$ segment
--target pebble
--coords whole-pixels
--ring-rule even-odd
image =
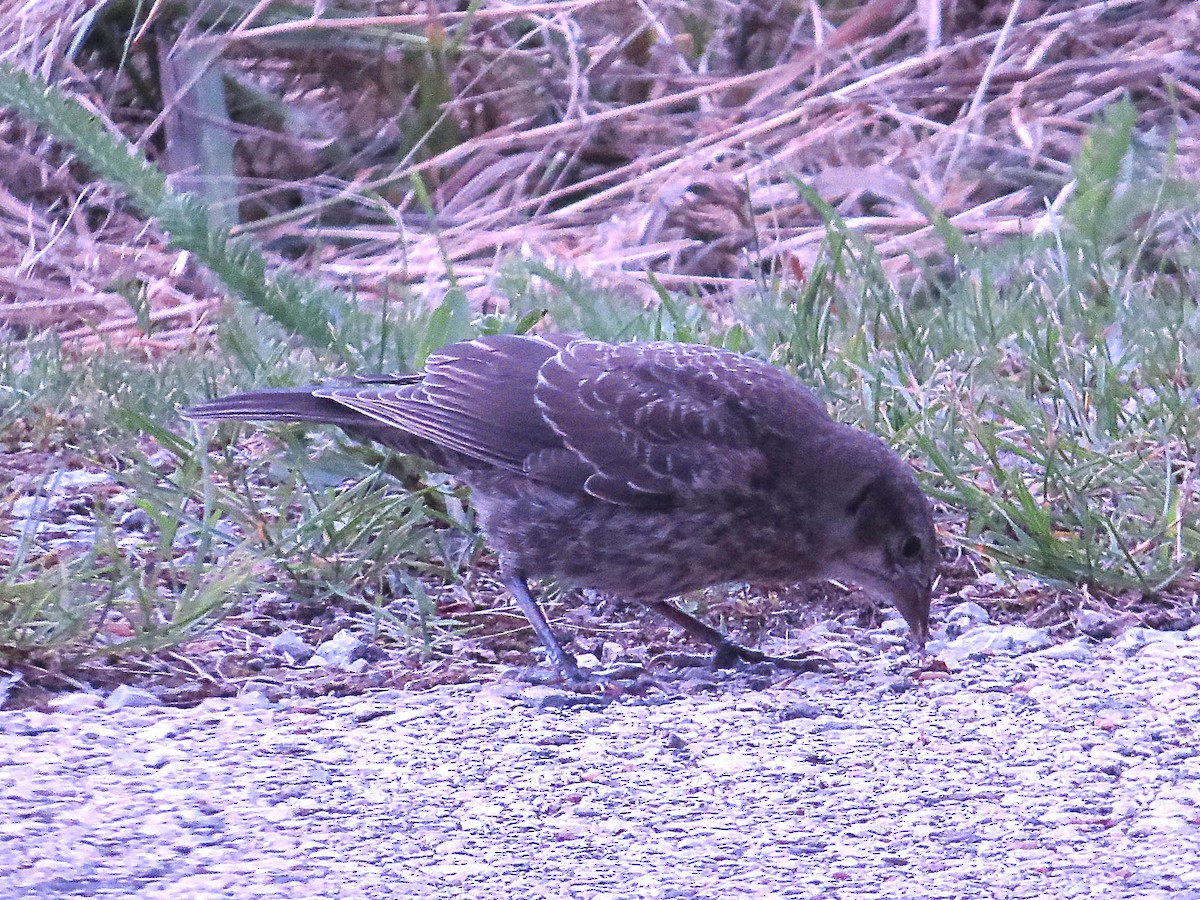
[[[1097,639],[1103,639],[1112,635],[1111,627],[1115,617],[1093,610],[1084,608],[1077,611],[1074,617],[1076,626],[1081,633]]]
[[[0,707],[2,707],[7,700],[10,693],[23,679],[22,675],[18,673],[14,673],[6,676],[0,676]]]
[[[309,665],[316,665],[352,671],[356,662],[364,662],[363,666],[357,667],[360,672],[365,666],[363,655],[366,651],[366,644],[348,630],[341,630],[328,640],[321,643],[308,661]]]
[[[41,518],[50,506],[50,499],[44,496],[35,495],[19,497],[11,504],[10,511],[14,519],[25,520]]]
[[[990,614],[980,605],[972,601],[965,601],[956,604],[949,609],[944,617],[946,621],[957,619],[965,619],[972,624],[982,624],[990,622]]]
[[[901,617],[897,615],[895,616],[890,616],[883,621],[878,629],[876,629],[876,633],[901,637],[906,638],[909,630],[907,622]]]
[[[148,900],[267,897],[539,898],[835,898],[845,900],[1054,897],[1114,900],[1194,896],[1200,889],[1200,760],[1194,745],[1200,714],[1200,642],[1165,638],[1129,654],[1113,641],[1069,644],[1061,654],[1015,650],[1037,643],[1027,632],[1009,633],[1010,649],[971,658],[939,679],[921,680],[888,655],[864,650],[838,673],[778,677],[760,690],[717,674],[711,693],[611,699],[510,682],[268,702],[260,695],[214,700],[187,709],[125,707],[119,716],[94,708],[98,698],[0,714],[0,897],[117,896]]]
[[[81,470],[60,470],[52,475],[48,481],[48,489],[50,493],[55,494],[66,491],[83,489],[103,484],[112,484],[116,481],[111,474],[103,472],[89,472]]]
[[[779,717],[782,722],[796,719],[811,719],[822,715],[824,711],[820,705],[803,699],[787,704],[780,712]]]
[[[51,709],[57,712],[72,714],[100,708],[104,706],[105,700],[102,696],[81,691],[58,694],[49,700],[48,705]]]
[[[1168,641],[1178,643],[1188,640],[1186,632],[1172,631],[1162,631],[1140,627],[1136,627],[1127,629],[1114,643],[1114,649],[1129,654],[1133,654],[1150,644]]]
[[[298,633],[290,630],[285,630],[269,640],[268,648],[274,653],[286,655],[295,663],[302,665],[310,660],[314,653],[313,648],[308,645]]]
[[[120,526],[124,529],[134,531],[149,531],[153,525],[153,521],[147,512],[140,508],[136,508],[122,515],[119,521]]]
[[[166,450],[157,450],[147,458],[147,464],[152,468],[161,471],[170,471],[177,467],[177,457],[172,453]]]
[[[951,667],[962,667],[968,660],[1000,654],[1016,655],[1050,648],[1053,642],[1046,630],[1016,625],[984,625],[970,630],[944,644],[937,653],[938,658]]]
[[[125,685],[118,685],[104,701],[104,708],[110,712],[123,709],[157,707],[162,705],[162,700],[155,694],[150,691]]]
[[[1058,660],[1073,660],[1082,662],[1092,658],[1092,642],[1086,637],[1081,636],[1038,652],[1038,655],[1046,658]]]

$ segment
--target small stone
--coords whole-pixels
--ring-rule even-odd
[[[532,685],[523,688],[514,698],[533,708],[542,709],[559,709],[579,707],[600,708],[609,705],[612,699],[601,695],[576,693],[538,685]]]
[[[1096,770],[1112,776],[1119,776],[1126,765],[1124,758],[1114,751],[1104,748],[1098,747],[1093,749],[1089,755],[1091,764]]]
[[[81,691],[77,691],[58,695],[51,699],[48,704],[53,711],[69,714],[74,714],[97,709],[103,706],[105,701],[102,696]]]
[[[1045,630],[1024,626],[1006,625],[1002,626],[984,626],[974,629],[951,641],[938,654],[938,658],[949,665],[960,666],[969,658],[999,655],[1017,655],[1044,649],[1053,643]]]
[[[268,645],[269,649],[274,653],[285,655],[298,664],[305,664],[313,655],[313,650],[295,631],[285,630],[271,639]]]
[[[1133,655],[1149,644],[1161,641],[1172,641],[1180,644],[1186,639],[1186,635],[1182,632],[1162,631],[1141,627],[1127,629],[1113,645],[1114,649],[1121,651],[1128,655]]]
[[[1195,814],[1195,807],[1172,799],[1160,797],[1150,803],[1146,811],[1149,816],[1156,817],[1172,817],[1187,820]]]
[[[120,527],[126,530],[137,531],[145,531],[150,530],[153,524],[152,520],[147,512],[139,507],[134,509],[122,516],[119,522]]]
[[[166,450],[159,450],[151,454],[147,459],[147,465],[154,469],[160,471],[170,470],[175,468],[177,464],[175,455]]]
[[[1061,660],[1088,661],[1092,654],[1089,638],[1081,636],[1039,652],[1038,656],[1050,659]]]
[[[906,635],[877,632],[873,637],[877,646],[886,651],[891,651],[895,653],[904,652],[908,649],[908,639]]]
[[[800,700],[789,704],[780,710],[779,717],[780,721],[788,721],[798,719],[811,719],[824,714],[824,709],[817,704],[807,700]]]
[[[332,668],[349,669],[353,663],[361,658],[366,648],[364,643],[348,630],[343,630],[336,633],[333,637],[319,645],[316,650],[316,656],[309,662],[314,662],[319,658],[321,664]]]
[[[1114,617],[1105,614],[1094,610],[1086,609],[1080,609],[1075,614],[1075,623],[1078,630],[1085,635],[1099,640],[1112,637],[1115,632],[1113,631]]]
[[[1181,636],[1178,640],[1172,637],[1167,637],[1161,640],[1148,642],[1138,655],[1142,658],[1166,657],[1171,658],[1177,656],[1184,645],[1186,639],[1182,637],[1183,632],[1160,632],[1160,634]]]
[[[624,646],[614,641],[605,641],[602,646],[602,659],[605,665],[624,658],[627,652]]]
[[[606,813],[607,809],[594,801],[585,798],[575,805],[571,810],[575,816],[583,818],[597,817]]]
[[[945,617],[947,621],[964,618],[973,624],[984,624],[990,621],[990,614],[980,605],[972,601],[966,601],[957,604],[948,611]]]
[[[1163,752],[1158,758],[1160,763],[1165,766],[1175,765],[1193,758],[1200,754],[1200,751],[1193,747],[1176,747]]]
[[[350,713],[351,717],[357,722],[366,722],[387,715],[391,712],[390,708],[371,701],[363,701],[351,708]]]
[[[175,720],[168,719],[152,724],[138,731],[139,738],[146,743],[154,744],[174,738],[181,733],[182,728],[179,722]]]
[[[1150,816],[1140,818],[1131,825],[1129,830],[1130,834],[1137,836],[1146,836],[1156,834],[1166,834],[1191,829],[1190,825],[1187,820],[1171,817],[1160,817]]]
[[[903,694],[915,688],[917,683],[912,678],[906,677],[897,677],[888,680],[884,686],[885,691],[892,694]]]
[[[441,842],[432,849],[434,853],[439,856],[444,856],[464,853],[467,848],[467,843],[462,838],[456,837]]]
[[[907,635],[909,627],[906,621],[901,617],[897,615],[888,618],[883,621],[877,631],[885,635]]]
[[[22,674],[17,673],[1,678],[0,679],[0,708],[2,708],[7,699],[10,692],[23,678]]]
[[[67,490],[86,488],[102,484],[115,483],[112,475],[108,473],[96,473],[79,470],[60,470],[50,480],[50,489],[57,493]]]
[[[1024,626],[1008,625],[1001,630],[1001,638],[1010,642],[1011,647],[1015,653],[1031,652],[1049,647],[1052,642],[1046,630]]]
[[[739,753],[718,753],[700,759],[700,764],[717,774],[736,774],[744,772],[755,766],[755,759],[751,756]]]
[[[144,708],[162,706],[162,701],[158,696],[144,689],[130,687],[126,685],[120,685],[109,694],[104,703],[105,710],[112,711],[128,708]]]
[[[1072,824],[1063,824],[1043,832],[1043,837],[1049,841],[1060,842],[1069,842],[1083,840],[1085,836],[1078,825]]]
[[[42,517],[48,508],[50,502],[48,497],[36,495],[21,497],[13,502],[10,508],[12,516],[16,519],[24,520]]]
[[[261,690],[251,689],[238,694],[236,698],[236,702],[238,706],[244,709],[264,709],[273,706],[269,696]]]

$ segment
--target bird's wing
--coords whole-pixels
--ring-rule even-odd
[[[522,472],[527,458],[544,451],[563,448],[561,441],[544,419],[533,398],[539,368],[562,348],[569,338],[548,339],[536,336],[496,335],[450,345],[429,356],[423,375],[374,375],[361,377],[358,384],[321,387],[313,392],[316,397],[327,398],[380,423],[479,461]]]
[[[611,502],[633,505],[670,503],[699,493],[738,493],[750,489],[771,470],[771,441],[830,422],[823,405],[792,377],[769,365],[738,354],[702,346],[669,343],[611,344],[581,340],[570,343],[541,367],[535,398],[546,418],[565,444],[596,470],[585,481],[585,491]]]

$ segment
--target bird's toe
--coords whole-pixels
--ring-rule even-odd
[[[552,668],[540,667],[520,670],[517,674],[518,679],[532,684],[554,687],[580,694],[603,694],[611,697],[644,693],[658,685],[642,665],[633,663],[621,664],[608,669],[586,669],[575,663]]]
[[[772,655],[756,649],[747,647],[727,639],[715,647],[711,660],[712,667],[720,669],[767,664],[779,668],[794,671],[812,672],[833,671],[835,668],[832,662],[818,653],[805,651],[786,657]]]

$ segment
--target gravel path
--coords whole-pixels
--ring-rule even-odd
[[[507,683],[270,704],[257,694],[195,707],[0,713],[0,897],[272,898],[946,898],[1009,897],[1200,898],[1200,642],[1177,634],[1139,647],[1140,639],[965,661],[959,671],[912,679],[891,655],[865,651],[834,675],[779,676],[761,690],[736,677],[698,694],[598,704],[546,688]],[[94,702],[76,695],[62,700],[63,710]]]

